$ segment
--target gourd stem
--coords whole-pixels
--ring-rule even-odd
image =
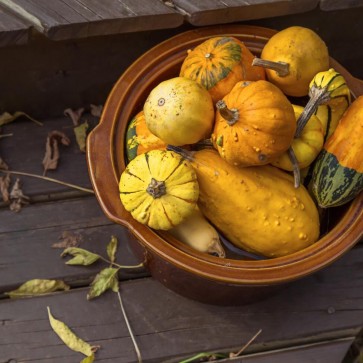
[[[290,74],[289,67],[289,63],[283,62],[277,62],[266,60],[265,60],[255,57],[252,62],[252,66],[258,66],[272,70],[276,71],[279,77],[284,77]]]
[[[293,166],[294,183],[294,187],[297,188],[300,186],[300,178],[301,178],[300,174],[300,170],[296,156],[291,146],[290,146],[287,152],[290,160]]]
[[[238,121],[239,115],[238,110],[236,109],[229,109],[226,104],[225,102],[226,101],[220,100],[216,103],[216,107],[220,113],[223,118],[227,121],[228,125],[232,126],[233,125]]]
[[[327,91],[327,87],[320,88],[320,87],[313,85],[309,91],[309,96],[310,98],[299,117],[297,121],[297,126],[294,138],[299,138],[306,124],[318,107],[318,106],[323,104],[329,102],[331,98],[330,96],[330,92]]]
[[[146,190],[154,199],[159,198],[164,195],[166,194],[166,186],[164,181],[157,181],[156,179],[152,178]]]

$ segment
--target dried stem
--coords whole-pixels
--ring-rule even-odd
[[[0,172],[5,173],[13,174],[15,175],[19,175],[37,178],[40,179],[59,184],[75,189],[89,193],[94,194],[94,190],[82,187],[69,183],[65,182],[52,178],[40,175],[29,173],[24,172],[1,169],[0,168]]]
[[[290,74],[289,67],[289,63],[283,62],[275,62],[267,60],[265,60],[255,57],[252,62],[252,66],[258,66],[272,70],[276,71],[279,77],[284,77]]]
[[[262,329],[260,329],[244,346],[236,353],[232,353],[230,354],[230,358],[238,357],[238,356],[242,354],[245,349],[255,340],[262,331]]]
[[[228,125],[232,126],[233,125],[237,122],[239,118],[239,114],[237,109],[229,109],[226,104],[225,101],[221,100],[220,100],[216,103],[216,107],[220,113],[223,118],[227,121]]]
[[[296,156],[292,148],[293,147],[289,147],[288,152],[287,150],[289,158],[293,166],[294,183],[294,187],[297,188],[300,186],[300,181],[301,177],[300,174],[300,170]]]
[[[297,121],[297,126],[294,138],[299,138],[306,124],[318,107],[319,105],[324,104],[330,101],[330,92],[328,92],[326,87],[321,88],[314,85],[310,88],[309,93],[310,98],[303,111],[300,115]]]

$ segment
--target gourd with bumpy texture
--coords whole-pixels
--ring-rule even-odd
[[[195,81],[182,77],[176,77],[160,83],[151,91],[144,105],[144,110],[146,125],[152,133],[168,144],[179,146],[189,144],[193,144],[201,140],[209,137],[212,130],[214,119],[214,108],[211,97],[207,90]]]
[[[324,141],[324,130],[320,119],[314,115],[312,115],[303,129],[301,134],[298,138],[294,138],[291,145],[297,160],[297,168],[302,169],[308,167],[316,158],[323,147]],[[288,171],[294,171],[294,166],[287,152],[285,152],[271,163],[272,165]],[[293,105],[296,120],[298,119],[304,108],[301,106]]]
[[[188,55],[184,60],[180,72],[180,76],[194,80],[206,88],[211,95],[214,103],[223,98],[233,87],[235,83],[244,80],[254,81],[256,80],[265,79],[265,72],[263,68],[259,67],[253,67],[252,63],[254,56],[244,43],[233,37],[222,36],[220,37],[213,37],[196,46],[193,50],[188,50]]]
[[[135,115],[129,123],[127,128],[126,135],[126,153],[129,162],[133,159],[138,155],[142,154],[150,150],[157,149],[166,149],[166,144],[160,139],[151,133],[149,129],[147,128],[143,111],[141,111]]]
[[[230,163],[237,166],[263,165],[269,163],[288,149],[293,139],[296,127],[296,120],[292,105],[285,95],[273,84],[264,80],[253,82],[238,82],[230,93],[224,97],[223,102],[218,102],[214,129],[212,135],[213,144],[223,158]]]
[[[287,95],[297,97],[308,95],[309,84],[317,72],[329,70],[329,55],[328,50],[324,42],[317,33],[310,29],[298,26],[293,26],[282,30],[271,37],[265,45],[261,54],[261,58],[255,58],[253,64],[257,66],[261,66],[266,68],[267,79],[276,85]]]
[[[317,241],[319,234],[319,218],[317,209],[307,190],[302,185],[299,189],[294,188],[293,178],[285,172],[275,167],[268,165],[255,167],[241,168],[234,167],[221,158],[215,150],[205,149],[194,153],[192,162],[197,174],[200,191],[198,206],[207,219],[218,229],[234,244],[248,251],[270,257],[284,256],[301,250]]]
[[[357,196],[363,189],[363,96],[360,96],[352,103],[344,114],[331,137],[327,140],[321,153],[318,157],[313,169],[312,184],[312,191],[320,207],[325,208],[339,206],[347,203]]]
[[[165,150],[153,150],[138,156],[130,162],[122,173],[119,184],[120,198],[125,209],[131,213],[132,217],[141,223],[158,230],[167,230],[172,228],[179,224],[193,212],[196,206],[199,193],[198,183],[196,178],[196,174],[190,163],[174,152]]]

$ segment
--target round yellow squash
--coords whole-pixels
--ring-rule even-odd
[[[210,136],[214,120],[214,108],[211,96],[205,88],[196,82],[187,78],[181,77],[176,77],[159,83],[150,93],[144,105],[144,113],[147,126],[152,133],[168,144],[178,146],[195,143]]]
[[[180,223],[194,211],[197,201],[199,193],[199,188],[195,172],[190,163],[174,152],[166,150],[152,150],[140,155],[139,155],[131,161],[121,175],[119,184],[120,198],[125,209],[131,213],[132,217],[141,223],[158,230],[167,230],[172,228]]]
[[[275,167],[269,165],[241,168],[237,168],[223,160],[216,151],[211,149],[194,152],[192,163],[197,174],[200,191],[198,206],[207,219],[229,239],[234,244],[248,251],[260,254],[271,258],[288,255],[303,249],[317,241],[319,234],[319,217],[317,209],[307,190],[302,186],[295,188],[293,178],[285,172]]]
[[[293,26],[282,30],[271,37],[264,47],[261,54],[262,63],[257,57],[253,62],[254,65],[266,67],[266,71],[267,79],[276,85],[287,95],[297,97],[308,95],[309,85],[316,73],[329,70],[329,53],[326,45],[316,32],[308,28],[299,26]]]
[[[293,139],[291,146],[297,159],[298,167],[301,169],[305,168],[311,164],[316,158],[323,147],[324,141],[324,129],[322,123],[318,117],[312,114],[302,131],[300,136]],[[294,166],[290,159],[288,152],[285,152],[272,162],[270,163],[275,166],[288,171],[294,171]],[[297,120],[304,110],[303,106],[293,105],[296,119]]]

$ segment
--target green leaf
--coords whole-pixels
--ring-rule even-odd
[[[6,112],[0,115],[0,126],[10,123],[17,119],[18,117],[23,116],[27,117],[27,118],[40,126],[44,125],[42,123],[34,119],[24,112],[18,111],[11,115],[10,113]]]
[[[61,280],[34,279],[28,281],[21,285],[18,289],[4,293],[11,298],[20,298],[34,296],[41,295],[53,292],[59,290],[68,290],[71,288]]]
[[[89,357],[95,354],[93,353],[98,350],[99,346],[91,346],[91,345],[75,335],[66,324],[59,320],[54,318],[51,313],[49,307],[47,307],[49,320],[51,326],[54,331],[64,343],[67,347],[74,351],[79,352]]]
[[[117,249],[118,245],[118,241],[116,237],[115,236],[111,236],[111,239],[108,245],[107,246],[107,253],[109,258],[111,262],[115,262]]]
[[[93,363],[95,359],[95,357],[93,353],[92,355],[84,358],[80,363]]]
[[[94,298],[99,296],[107,290],[111,288],[114,292],[118,292],[118,283],[117,274],[119,269],[110,267],[102,270],[97,274],[95,278],[91,284],[91,287],[87,295],[87,299],[90,300]]]
[[[93,253],[81,248],[74,247],[70,247],[68,248],[67,248],[62,252],[61,257],[63,257],[67,255],[71,255],[75,257],[68,261],[67,260],[66,264],[71,265],[81,265],[85,266],[90,265],[97,261],[100,257],[99,255]]]

